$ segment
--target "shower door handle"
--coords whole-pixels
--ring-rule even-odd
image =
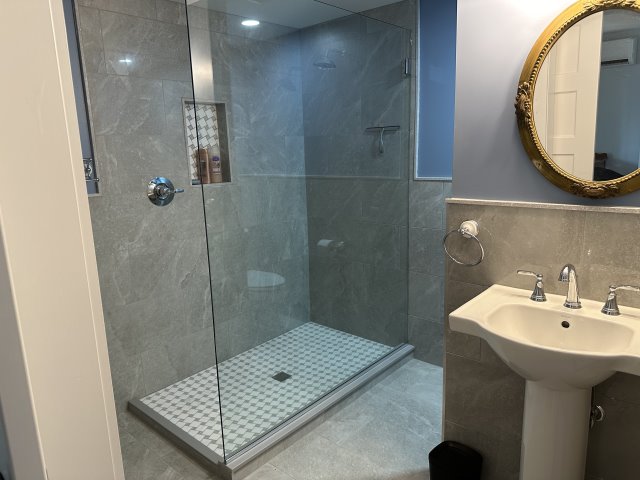
[[[147,187],[147,196],[152,203],[158,206],[165,206],[171,203],[176,193],[183,193],[185,189],[176,189],[171,181],[163,177],[154,177],[149,183]]]

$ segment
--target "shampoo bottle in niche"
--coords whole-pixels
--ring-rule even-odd
[[[209,155],[206,148],[200,148],[197,150],[198,166],[198,173],[200,178],[201,184],[207,184],[211,183],[211,172],[210,165],[208,159]]]
[[[211,170],[211,183],[223,183],[222,166],[220,156],[220,150],[218,146],[212,147]]]

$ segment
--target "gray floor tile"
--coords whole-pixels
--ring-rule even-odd
[[[287,474],[279,470],[271,464],[266,464],[257,470],[252,474],[245,479],[248,480],[296,480]]]
[[[442,368],[416,360],[411,360],[337,413],[333,415],[302,439],[271,460],[278,474],[285,473],[295,480],[320,480],[324,479],[345,480],[383,479],[388,480],[429,480],[428,453],[441,439]],[[251,476],[250,480],[273,477]],[[275,476],[277,480],[290,478]]]
[[[279,470],[288,474],[297,480],[380,480],[387,478],[385,469],[372,461],[363,451],[359,451],[358,446],[354,445],[350,448],[338,445],[319,435],[310,434],[299,441],[273,459],[271,463]]]

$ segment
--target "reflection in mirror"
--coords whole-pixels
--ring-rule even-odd
[[[640,65],[636,65],[638,39],[640,35],[640,14],[629,10],[613,9],[591,15],[581,20],[565,32],[549,52],[540,70],[536,84],[533,105],[535,125],[542,145],[557,165],[568,173],[583,180],[605,181],[622,177],[638,169],[640,159]]]

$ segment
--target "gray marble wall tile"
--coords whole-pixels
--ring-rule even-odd
[[[447,275],[452,280],[481,285],[504,284],[526,285],[525,280],[517,275],[516,269],[523,268],[543,273],[548,279],[557,276],[564,263],[573,263],[580,270],[584,242],[585,212],[573,212],[558,210],[530,209],[525,216],[516,208],[493,208],[462,206],[451,204],[447,210],[447,231],[456,228],[465,220],[474,219],[480,224],[480,237],[486,252],[485,258],[479,268],[469,268],[449,262]],[[451,252],[468,260],[478,256],[478,247],[454,235],[448,243]],[[559,291],[564,287],[556,282],[547,282],[547,290],[553,293]],[[544,248],[543,245],[553,245],[553,248]]]
[[[305,138],[301,135],[287,135],[285,138],[285,153],[287,161],[285,163],[285,174],[292,176],[304,176],[306,172],[305,167],[304,155],[305,151]]]
[[[403,74],[402,62],[408,54],[410,35],[406,30],[387,24],[383,24],[374,31],[369,27],[369,32],[364,38],[364,50],[368,52],[363,63],[363,78],[365,85],[383,84],[389,89],[397,85],[406,83],[407,79]],[[407,118],[402,118],[404,124]],[[369,20],[369,25],[373,22]]]
[[[363,207],[363,182],[356,179],[346,178],[309,178],[307,181],[307,204],[310,218],[321,218],[329,220],[334,220],[339,218],[356,219],[362,217]]]
[[[187,82],[191,82],[191,66],[188,58],[172,57],[167,57],[141,53],[129,53],[110,50],[105,51],[105,64],[106,73],[115,75],[132,76],[154,79],[163,79]]]
[[[154,19],[156,18],[156,4],[155,0],[83,0],[78,0],[79,5],[96,8],[104,11],[117,12],[125,14]]]
[[[362,214],[364,219],[377,223],[406,226],[408,215],[408,183],[405,181],[381,180],[367,180],[362,182]]]
[[[331,222],[321,219],[311,219],[309,223],[309,245],[314,246],[322,239],[342,241],[344,245],[335,252],[336,256],[343,259],[377,265],[383,265],[407,270],[407,227],[379,224],[361,221],[338,220]]]
[[[409,252],[409,258],[410,268],[412,271],[424,273],[437,277],[444,278],[444,265],[445,255],[442,249],[442,239],[445,233],[444,230],[436,230],[417,228],[411,228],[409,231],[409,239],[410,243]]]
[[[118,134],[163,134],[165,126],[163,89],[161,80],[157,80],[118,76],[93,74],[88,76],[88,90],[90,97],[90,106],[95,135]]]
[[[406,126],[408,116],[409,102],[405,80],[404,78],[395,82],[382,82],[371,85],[365,85],[363,88],[361,110],[361,125],[362,131],[369,127],[378,126],[392,125]],[[385,142],[388,138],[398,137],[401,134],[397,132],[387,132],[384,138]],[[394,73],[397,77],[397,66],[395,66]]]
[[[182,480],[182,476],[161,459],[161,457],[129,434],[121,435],[121,446],[123,454],[123,460],[125,475],[126,479],[143,479]]]
[[[438,322],[442,319],[443,313],[444,293],[441,279],[425,274],[409,271],[409,314],[413,316]]]
[[[83,65],[85,73],[105,73],[105,56],[102,37],[100,14],[100,10],[86,7],[79,6],[77,10],[79,37],[81,37]]]
[[[362,100],[360,96],[354,95],[350,92],[339,92],[337,95],[334,88],[316,92],[312,95],[307,94],[303,105],[305,114],[304,123],[305,134],[312,136],[323,136],[357,134],[361,133]]]
[[[447,421],[463,426],[472,425],[480,432],[490,432],[499,438],[505,435],[509,435],[517,438],[522,432],[522,415],[524,404],[524,387],[525,381],[506,366],[499,368],[482,362],[478,362],[454,355],[448,354],[446,364],[445,392]]]
[[[445,207],[444,200],[446,197],[444,193],[444,182],[430,181],[414,181],[410,183],[410,226],[416,228],[445,229],[444,218]]]
[[[445,343],[446,352],[475,360],[480,361],[481,351],[481,340],[477,337],[456,332],[449,330],[449,314],[453,311],[484,291],[487,287],[467,283],[450,281],[445,282],[445,324],[446,328]]]
[[[153,392],[172,384],[176,378],[185,378],[214,364],[216,360],[214,342],[213,321],[210,326],[187,336],[176,337],[174,341],[162,344],[147,350],[142,354],[142,366],[145,383],[145,390]]]
[[[185,26],[169,24],[148,19],[104,11],[101,14],[101,23],[104,47],[108,51],[114,51],[129,54],[147,54],[162,57],[172,57],[182,59],[189,59],[187,30]],[[155,16],[155,1],[154,6],[154,18]],[[136,5],[137,1],[132,3]]]
[[[444,349],[443,345],[444,335],[444,327],[442,323],[428,320],[410,315],[408,323],[408,335],[409,343],[415,347],[413,354],[414,358],[436,365],[442,366],[444,361]]]
[[[171,0],[155,0],[156,15],[156,19],[160,21],[182,25],[187,25],[187,11],[184,2],[178,2]],[[188,6],[189,10],[193,12],[194,17],[199,16],[200,18],[204,14],[206,19],[207,11],[198,7]],[[197,12],[200,15],[196,15]]]

